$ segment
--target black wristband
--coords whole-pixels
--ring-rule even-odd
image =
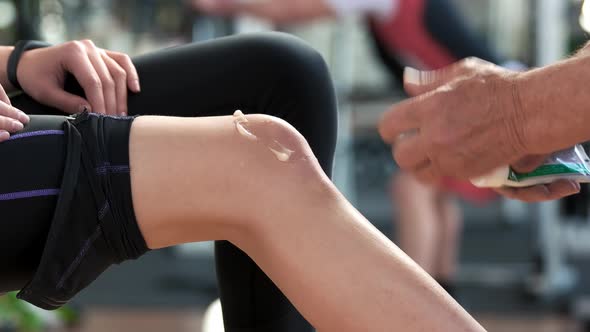
[[[17,77],[17,70],[20,59],[22,57],[23,53],[29,50],[47,47],[51,46],[51,44],[44,42],[40,41],[28,40],[24,40],[17,42],[8,60],[7,69],[7,77],[10,83],[18,90],[22,90]]]

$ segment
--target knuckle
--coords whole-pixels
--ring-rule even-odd
[[[109,55],[110,57],[120,62],[129,63],[131,62],[131,59],[127,54],[119,52],[111,51],[110,50]]]
[[[461,69],[467,69],[471,68],[472,64],[474,60],[474,58],[472,57],[468,57],[466,58],[465,58],[459,62],[458,67]]]
[[[132,62],[130,56],[126,54],[123,53],[119,53],[118,55],[122,61],[129,63],[131,63]]]
[[[18,112],[14,107],[10,106],[7,105],[7,106],[3,112],[4,115],[10,118],[14,119],[18,119]]]
[[[103,86],[103,82],[97,77],[93,77],[89,79],[88,84],[89,87],[95,89],[102,90]]]
[[[2,129],[8,131],[12,131],[14,128],[14,120],[9,117],[4,116],[0,116],[0,129]]]
[[[481,59],[473,56],[469,56],[471,57],[467,57],[464,62],[466,66],[471,68],[475,67],[483,62]]]
[[[106,77],[102,83],[102,87],[109,89],[111,89],[115,87],[115,83],[114,79],[110,77]]]
[[[90,47],[95,47],[95,45],[93,41],[89,39],[83,39],[82,41],[81,39],[81,44],[82,42],[85,46]]]
[[[118,80],[126,80],[127,76],[127,72],[123,69],[118,67],[114,69],[112,75],[113,73],[114,78]]]
[[[65,46],[69,53],[77,54],[85,52],[85,49],[84,44],[78,41],[72,41],[67,43],[66,42]]]

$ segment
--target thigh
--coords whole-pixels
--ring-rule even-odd
[[[60,188],[64,165],[66,144],[63,133],[64,116],[31,116],[31,121],[24,130],[12,136],[10,140],[0,143],[0,200],[0,292],[20,289],[31,276],[39,261],[50,225]]]

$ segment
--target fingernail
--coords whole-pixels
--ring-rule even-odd
[[[405,67],[404,72],[404,83],[409,84],[417,85],[421,85],[421,72],[418,70],[414,68],[410,67]]]
[[[406,139],[411,138],[419,134],[419,130],[417,129],[411,129],[409,130],[399,134],[396,138],[393,143],[394,146]]]
[[[24,126],[21,122],[14,120],[13,119],[13,123],[12,127],[14,131],[19,131],[23,129],[24,127]]]
[[[581,187],[580,183],[576,182],[571,182],[572,188],[576,191],[574,192],[579,192],[581,191]]]
[[[0,141],[4,141],[9,139],[10,138],[10,134],[6,131],[0,131]]]
[[[120,112],[120,116],[125,116],[128,114],[125,112]]]
[[[141,90],[140,83],[138,79],[137,80],[133,80],[131,83],[132,88],[134,92],[139,93]]]
[[[90,112],[91,109],[90,106],[82,104],[78,108],[78,112],[86,112],[84,111]]]
[[[30,117],[28,115],[21,111],[17,109],[18,113],[19,112],[18,116],[18,120],[22,123],[24,124],[28,124],[30,121]]]

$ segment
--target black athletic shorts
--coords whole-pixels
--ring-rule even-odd
[[[63,118],[62,130],[27,132],[4,144],[27,144],[27,138],[32,138],[38,135],[62,135],[65,142],[65,164],[56,207],[40,261],[32,279],[18,294],[19,298],[45,309],[55,309],[65,304],[77,294],[91,283],[110,266],[131,259],[135,259],[149,251],[137,224],[133,208],[131,191],[129,161],[129,137],[133,117],[112,117],[86,113],[71,117],[34,116],[31,122],[55,121]]]

